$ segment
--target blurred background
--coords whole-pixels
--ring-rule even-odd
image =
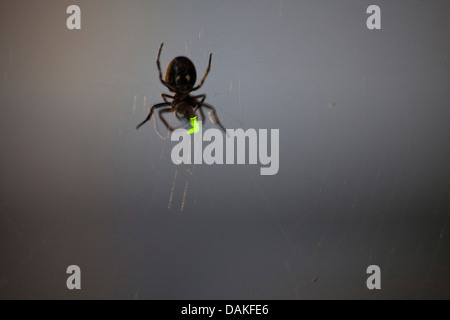
[[[315,1],[0,1],[0,299],[450,299],[450,92],[449,33],[450,2],[434,0]],[[158,80],[156,58],[160,44],[164,42],[161,58],[163,73],[171,59],[184,54],[194,62],[200,79],[213,52],[212,69],[199,93],[207,94],[207,102],[215,106],[222,122],[226,128],[280,129],[280,169],[276,176],[260,176],[260,165],[174,165],[169,157],[175,142],[161,138],[168,132],[157,118],[136,131],[136,125],[146,118],[151,106],[162,101],[161,93],[170,93]],[[81,290],[66,289],[66,267],[75,264],[81,268]],[[381,7],[381,30],[368,30],[366,8],[373,3]],[[66,8],[74,3],[81,8],[81,30],[68,30]],[[366,268],[372,264],[381,267],[381,290],[368,290]]]

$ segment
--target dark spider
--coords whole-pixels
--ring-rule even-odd
[[[165,82],[162,78],[162,74],[160,64],[160,56],[163,45],[162,43],[159,50],[156,63],[158,68],[160,81],[164,85],[174,94],[173,96],[165,94],[161,94],[164,102],[153,105],[147,118],[137,126],[137,129],[150,120],[156,108],[171,107],[159,111],[158,115],[170,132],[174,130],[163,117],[161,114],[175,112],[177,119],[184,119],[188,121],[196,116],[196,111],[199,110],[203,122],[204,119],[203,107],[211,110],[216,122],[224,132],[226,131],[218,118],[214,107],[204,102],[206,98],[205,94],[193,96],[190,93],[201,88],[210,70],[211,64],[212,54],[210,54],[208,67],[203,77],[198,86],[194,87],[196,80],[196,70],[194,65],[188,58],[180,56],[173,59],[168,66],[165,77]],[[166,99],[174,99],[170,102]]]

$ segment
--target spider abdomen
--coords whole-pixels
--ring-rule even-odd
[[[196,79],[196,70],[194,65],[191,60],[185,57],[181,56],[173,59],[170,63],[167,69],[166,74],[165,81],[171,86],[181,93],[189,93],[195,85]]]

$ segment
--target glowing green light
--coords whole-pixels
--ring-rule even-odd
[[[199,131],[199,123],[197,121],[197,117],[194,117],[190,119],[191,123],[191,125],[193,128],[188,130],[188,132],[189,134],[196,133]]]

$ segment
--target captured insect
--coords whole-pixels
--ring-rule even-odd
[[[166,113],[174,113],[177,118],[181,120],[184,119],[194,127],[189,132],[195,131],[194,125],[198,125],[196,121],[197,117],[196,113],[198,109],[203,122],[204,118],[203,108],[211,110],[215,121],[224,132],[226,131],[217,116],[215,108],[211,105],[205,103],[206,94],[194,95],[190,95],[190,93],[201,88],[210,70],[211,64],[212,54],[210,54],[208,66],[204,75],[199,84],[194,87],[197,76],[195,67],[191,60],[186,57],[180,56],[173,59],[167,68],[165,79],[163,81],[160,63],[160,58],[163,42],[159,49],[156,63],[159,74],[160,82],[169,89],[170,92],[174,93],[173,96],[164,93],[161,95],[164,101],[152,106],[149,114],[145,120],[137,126],[137,129],[151,119],[155,109],[164,108],[158,112],[160,118],[170,132],[174,130],[168,123],[162,115]]]

